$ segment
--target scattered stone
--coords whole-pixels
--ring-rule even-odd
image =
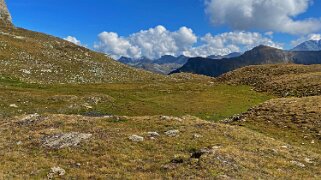
[[[304,167],[306,166],[304,164],[297,161],[290,161],[291,163],[298,166],[303,168]]]
[[[19,141],[16,143],[18,146],[23,144],[22,141]]]
[[[178,135],[180,131],[178,130],[168,130],[170,131],[166,131],[165,134],[168,136],[173,137],[178,136]]]
[[[31,71],[25,69],[21,69],[21,73],[22,72],[29,75],[31,74]]]
[[[41,120],[42,120],[42,118],[39,114],[35,113],[34,114],[24,115],[26,116],[22,117],[18,123],[20,125],[28,125],[33,124]]]
[[[94,108],[90,105],[86,103],[82,105],[84,106],[82,107],[85,107],[87,109],[92,109]]]
[[[81,142],[82,141],[88,139],[92,136],[92,134],[88,134],[76,132],[71,132],[69,133],[64,133],[48,136],[42,138],[43,143],[42,145],[49,148],[54,149],[60,149],[68,147],[76,146],[80,144]]]
[[[220,148],[219,146],[214,146],[211,148],[203,148],[199,150],[195,150],[195,151],[191,153],[191,158],[198,159],[203,155],[206,154],[210,154],[214,152],[216,152],[214,151]]]
[[[134,142],[140,142],[144,141],[144,138],[141,136],[135,135],[133,135],[129,137],[130,140]]]
[[[200,138],[204,137],[203,136],[199,134],[193,134],[193,138],[195,139]]]
[[[160,136],[159,133],[155,132],[148,132],[148,136],[151,137],[159,137]]]
[[[184,159],[181,157],[176,157],[169,162],[176,164],[180,164],[184,162]]]
[[[167,121],[171,120],[180,121],[180,122],[184,120],[183,119],[178,117],[168,116],[160,116],[160,119],[163,120]]]
[[[47,175],[48,179],[52,179],[56,177],[57,176],[64,176],[66,173],[64,169],[60,167],[52,167],[51,170]]]
[[[15,104],[10,104],[9,107],[13,108],[17,108],[19,107]]]
[[[311,159],[307,158],[306,158],[303,160],[307,163],[312,164],[314,163]]]
[[[237,114],[233,116],[225,119],[220,122],[226,123],[230,123],[239,121],[243,120],[241,121],[246,121],[244,117],[243,118],[243,114]]]

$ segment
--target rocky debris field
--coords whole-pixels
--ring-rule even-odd
[[[212,178],[219,179],[243,179],[254,178],[269,179],[290,178],[316,179],[321,178],[321,155],[309,149],[290,144],[243,127],[210,122],[191,116],[176,117],[152,116],[131,117],[123,116],[90,117],[77,115],[34,114],[18,116],[14,118],[2,119],[0,126],[0,157],[1,161],[0,166],[0,177],[7,179],[14,179],[18,178],[25,179],[59,178],[68,179],[72,178],[87,179],[106,179],[110,178],[123,179],[187,178],[196,179]]]

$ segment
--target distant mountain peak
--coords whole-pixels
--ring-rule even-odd
[[[253,50],[268,49],[274,49],[274,50],[279,48],[276,48],[264,45],[260,45],[255,47],[254,46]]]
[[[0,26],[11,26],[13,25],[12,22],[11,14],[10,14],[6,4],[5,1],[6,0],[0,0]]]
[[[306,41],[300,44],[291,50],[292,51],[321,51],[321,40],[309,40],[307,41]]]

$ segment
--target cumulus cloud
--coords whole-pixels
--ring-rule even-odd
[[[203,37],[199,38],[194,34],[192,29],[185,27],[181,27],[179,30],[172,32],[161,26],[157,26],[157,27],[131,34],[127,37],[122,37],[113,32],[103,32],[98,35],[98,42],[95,43],[94,48],[99,51],[110,55],[117,60],[121,56],[135,58],[139,58],[143,56],[153,59],[159,58],[164,55],[170,55],[177,56],[181,55],[192,56],[200,56],[205,57],[211,55],[225,55],[234,52],[238,52],[248,50],[256,46],[261,44],[275,47],[282,48],[281,44],[276,43],[270,38],[271,34],[265,35],[253,32],[232,32],[215,35],[208,34]],[[196,42],[200,39],[199,43]]]
[[[98,35],[99,42],[94,45],[94,48],[99,51],[109,54],[114,58],[118,58],[121,56],[133,57],[136,58],[144,56],[152,59],[161,57],[163,55],[178,55],[184,51],[192,47],[193,44],[197,42],[197,38],[191,29],[185,27],[181,27],[178,31],[172,32],[168,30],[163,26],[156,26],[158,27],[148,29],[132,34],[128,37],[120,37],[117,33],[111,32],[103,32]]]
[[[317,40],[315,41],[321,40],[321,34],[309,34],[309,35],[301,37],[295,40],[291,41],[291,45],[294,47],[306,41],[311,40]]]
[[[259,33],[253,32],[246,32],[243,31],[239,32],[231,32],[219,34],[214,36],[210,34],[206,34],[201,40],[203,42],[201,46],[195,47],[189,50],[184,52],[184,55],[191,56],[200,56],[204,57],[215,54],[216,55],[225,55],[234,52],[242,52],[253,48],[259,45],[265,45],[273,47],[282,49],[282,44],[273,42],[273,40],[269,38],[269,34],[267,35],[263,35]]]
[[[266,31],[271,31],[287,33],[297,35],[297,34],[306,35],[321,30],[321,19],[310,18],[301,20],[295,20],[295,17],[307,11],[313,0],[236,0],[206,0],[206,12],[209,14],[211,22],[216,25],[221,25],[226,24],[237,30],[259,29]]]
[[[82,46],[80,39],[79,41],[76,37],[70,36],[66,36],[68,37],[64,38],[64,40],[68,41],[77,45]]]

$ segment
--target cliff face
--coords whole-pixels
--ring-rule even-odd
[[[0,0],[0,26],[12,26],[12,19],[7,7],[7,6],[4,0]]]

